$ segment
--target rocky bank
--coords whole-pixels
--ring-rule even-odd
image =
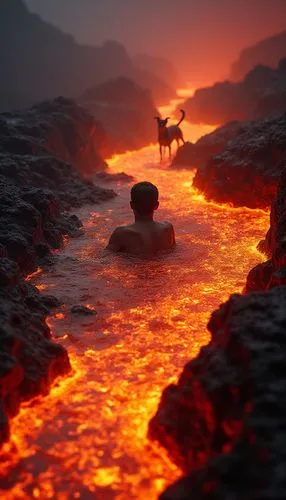
[[[172,486],[161,496],[162,500],[228,500],[232,498],[243,500],[247,498],[264,499],[281,499],[285,497],[285,480],[283,471],[285,467],[284,447],[286,412],[284,390],[286,373],[284,360],[286,347],[285,327],[286,315],[285,303],[286,297],[286,287],[281,286],[267,292],[253,293],[246,296],[234,295],[213,314],[208,325],[211,336],[210,344],[203,348],[197,358],[186,365],[176,385],[171,385],[164,391],[157,413],[150,423],[149,437],[158,441],[168,450],[172,458],[182,469],[185,475],[182,479]]]
[[[40,267],[53,263],[53,250],[61,247],[64,236],[75,237],[82,234],[82,225],[78,218],[70,213],[71,209],[87,203],[93,204],[110,199],[116,195],[113,191],[95,186],[86,176],[101,170],[106,166],[100,154],[100,147],[104,133],[102,128],[94,119],[72,101],[60,98],[50,102],[44,102],[24,112],[0,114],[0,343],[0,444],[9,436],[9,417],[16,414],[21,402],[48,391],[52,381],[70,370],[68,355],[62,347],[52,342],[50,331],[45,320],[51,308],[59,305],[56,298],[40,295],[36,288],[23,278]]]
[[[243,123],[233,122],[219,128],[212,133],[202,138],[195,144],[188,143],[178,150],[177,154],[173,161],[173,166],[177,168],[181,166],[191,168],[197,167],[197,171],[194,180],[194,186],[204,193],[207,199],[223,203],[230,203],[235,206],[246,206],[252,208],[268,208],[275,196],[279,178],[281,174],[283,161],[286,157],[286,113],[278,117]]]

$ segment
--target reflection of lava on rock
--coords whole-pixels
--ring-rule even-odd
[[[283,494],[285,486],[282,476],[276,473],[284,459],[281,444],[284,440],[285,402],[280,396],[285,384],[284,354],[281,348],[284,336],[286,313],[285,308],[286,290],[284,286],[265,293],[258,293],[244,296],[234,295],[213,314],[208,326],[211,333],[211,342],[201,350],[197,358],[186,365],[177,385],[171,385],[165,390],[157,413],[150,423],[149,436],[158,441],[169,451],[172,457],[188,475],[169,488],[161,499],[188,498],[187,493],[191,491],[195,499],[216,498],[226,499],[235,494],[236,498],[252,498],[256,493],[258,497],[278,498],[278,490]],[[214,492],[216,496],[212,497],[204,495]],[[186,496],[179,494],[186,491]]]
[[[160,492],[180,475],[176,466],[171,463],[162,449],[146,439],[148,422],[156,410],[163,388],[170,383],[174,383],[185,362],[197,355],[201,347],[210,341],[206,326],[211,311],[232,292],[242,288],[247,271],[262,259],[254,247],[264,234],[268,223],[268,214],[260,210],[239,209],[208,203],[192,187],[193,172],[169,170],[157,167],[158,148],[152,146],[139,151],[115,157],[110,163],[112,173],[124,171],[138,180],[150,180],[157,184],[161,193],[160,217],[170,219],[175,225],[177,236],[177,250],[163,257],[140,261],[100,254],[112,228],[129,220],[128,200],[130,185],[118,184],[119,197],[95,210],[81,209],[78,214],[86,227],[86,236],[67,244],[53,273],[34,276],[33,282],[48,293],[50,288],[66,303],[48,321],[54,335],[69,351],[74,374],[53,388],[50,395],[24,407],[12,423],[12,441],[5,445],[1,458],[3,464],[1,485],[5,490],[5,499],[36,498],[92,498],[119,499],[155,499]],[[231,436],[240,434],[239,419],[230,418],[216,434],[217,446],[227,449],[232,442]],[[216,416],[199,385],[196,390],[196,405],[205,407],[203,426],[211,432],[215,425]],[[70,315],[71,306],[80,303],[94,309],[98,315],[83,317]],[[209,444],[198,441],[196,450],[198,463],[204,462]],[[195,139],[205,131],[202,126],[189,129]],[[235,399],[238,395],[230,390],[226,397]]]

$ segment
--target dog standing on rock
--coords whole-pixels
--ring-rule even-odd
[[[175,139],[179,148],[180,143],[180,139],[185,145],[185,143],[182,131],[179,126],[185,118],[185,111],[181,109],[182,116],[180,120],[177,125],[167,126],[168,121],[170,117],[165,118],[167,119],[162,119],[159,117],[153,117],[157,120],[158,128],[158,139],[160,151],[160,157],[162,161],[163,155],[163,147],[168,147],[169,151],[169,155],[171,158],[171,144]]]

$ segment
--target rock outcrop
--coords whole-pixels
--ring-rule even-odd
[[[93,118],[71,101],[61,98],[54,101],[42,103],[25,112],[0,114],[0,343],[0,445],[9,436],[9,417],[15,415],[22,401],[47,392],[54,378],[69,372],[70,366],[66,350],[51,341],[51,334],[45,320],[50,308],[60,305],[55,297],[43,296],[29,283],[24,280],[24,276],[36,271],[39,266],[52,263],[52,250],[60,248],[64,236],[74,237],[82,234],[82,224],[76,216],[70,214],[69,209],[88,203],[93,204],[115,197],[114,191],[95,186],[85,175],[102,169],[105,165],[98,152],[103,131]]]
[[[69,163],[77,169],[83,175],[92,174],[105,168],[106,164],[102,158],[101,153],[106,137],[105,132],[101,124],[72,100],[60,97],[50,101],[45,101],[23,111],[1,113],[0,118],[0,153],[25,156],[52,156]]]
[[[246,296],[234,295],[213,314],[208,326],[212,336],[209,345],[203,348],[197,358],[186,365],[177,385],[171,385],[164,391],[159,408],[149,427],[149,437],[165,447],[174,461],[179,465],[187,476],[171,487],[161,496],[162,500],[212,499],[227,500],[232,497],[238,500],[248,498],[284,498],[286,489],[283,471],[286,466],[284,452],[286,409],[283,393],[286,379],[285,361],[286,339],[285,333],[286,311],[286,287],[281,286],[265,293],[254,293]]]
[[[156,135],[153,122],[153,117],[159,114],[154,104],[151,93],[133,82],[126,78],[122,77],[117,79],[92,88],[88,90],[78,99],[78,103],[97,118],[103,125],[106,132],[106,138],[103,151],[104,157],[110,157],[112,154],[140,148],[151,143]]]
[[[286,114],[276,118],[247,123],[237,128],[230,123],[230,138],[234,130],[236,136],[227,141],[221,153],[210,158],[205,164],[201,164],[194,179],[194,186],[201,190],[209,200],[213,200],[223,203],[230,203],[236,206],[246,206],[252,208],[269,208],[275,196],[284,158],[286,153]],[[227,125],[225,129],[221,129],[214,133],[206,142],[215,142],[215,138],[218,137],[218,143],[220,148],[219,136],[227,137]]]
[[[223,124],[228,122],[237,120],[242,121],[256,119],[264,117],[275,116],[286,110],[286,66],[285,59],[282,58],[277,69],[273,69],[269,67],[261,65],[257,66],[246,75],[243,81],[236,83],[228,81],[216,83],[213,86],[199,89],[195,92],[194,96],[188,99],[182,106],[186,111],[190,120],[194,123],[205,123],[215,125]]]
[[[259,264],[248,273],[245,290],[248,293],[254,291],[269,290],[280,285],[286,285],[286,160],[281,166],[282,172],[278,186],[277,194],[272,203],[270,218],[270,228],[266,235],[265,240],[260,241],[258,248],[269,258],[266,262]]]
[[[0,179],[1,193],[0,204],[1,208],[0,219],[0,242],[5,247],[7,255],[16,262],[24,273],[30,273],[38,267],[38,257],[49,254],[50,248],[58,248],[61,244],[64,235],[73,236],[79,231],[79,222],[76,217],[62,212],[87,203],[94,204],[111,198],[115,195],[113,191],[100,188],[84,177],[87,173],[92,174],[106,166],[98,152],[103,133],[101,128],[94,119],[72,101],[61,98],[54,101],[42,103],[24,112],[0,114]]]
[[[231,80],[239,81],[243,79],[246,74],[259,64],[261,64],[275,68],[282,58],[286,57],[286,32],[283,32],[265,39],[250,47],[248,47],[242,51],[238,59],[232,64],[230,76]]]
[[[57,377],[66,374],[70,371],[70,364],[66,350],[61,346],[52,342],[50,330],[45,321],[47,315],[49,311],[46,305],[49,301],[45,301],[34,286],[24,281],[17,265],[3,256],[0,260],[0,446],[9,436],[9,418],[16,414],[21,403],[38,395],[47,393],[51,384]]]
[[[233,139],[240,135],[244,130],[245,125],[240,122],[230,122],[223,126],[216,129],[212,132],[202,137],[195,143],[187,142],[177,150],[176,154],[172,161],[172,166],[178,168],[180,167],[199,168],[205,165],[212,157],[217,155],[222,152],[228,143]]]
[[[168,100],[175,96],[175,91],[167,84],[155,75],[137,68],[123,45],[114,41],[107,41],[103,45],[96,47],[81,45],[76,42],[73,37],[41,19],[38,15],[30,13],[22,0],[1,0],[0,5],[0,67],[6,70],[1,72],[0,89],[0,111],[5,111],[30,106],[36,102],[57,97],[60,94],[74,99],[88,88],[123,75],[135,81],[154,92],[154,98],[160,100]]]

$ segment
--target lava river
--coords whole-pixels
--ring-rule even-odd
[[[206,326],[210,312],[232,293],[242,289],[249,269],[263,259],[254,247],[267,231],[268,214],[260,210],[238,209],[206,202],[192,187],[193,172],[184,170],[172,170],[158,164],[158,147],[150,146],[142,150],[118,156],[109,162],[112,173],[123,171],[133,176],[136,181],[149,180],[159,186],[161,204],[158,217],[172,221],[176,229],[177,246],[174,252],[150,259],[128,258],[116,255],[107,255],[102,251],[113,228],[130,220],[129,197],[130,183],[108,183],[120,194],[112,202],[79,210],[78,214],[87,229],[82,238],[66,242],[64,250],[59,252],[56,265],[49,273],[40,273],[32,279],[38,288],[63,300],[66,305],[48,320],[56,339],[69,350],[74,373],[55,386],[49,395],[25,406],[13,421],[11,442],[4,446],[0,475],[9,477],[2,492],[4,500],[33,498],[48,499],[131,499],[152,500],[180,474],[161,448],[146,439],[148,423],[155,411],[163,388],[177,377],[186,361],[195,356],[209,338]],[[83,318],[71,317],[70,309],[73,304],[85,304],[97,311],[97,315]],[[187,127],[186,132],[192,140],[207,132],[206,127]]]

